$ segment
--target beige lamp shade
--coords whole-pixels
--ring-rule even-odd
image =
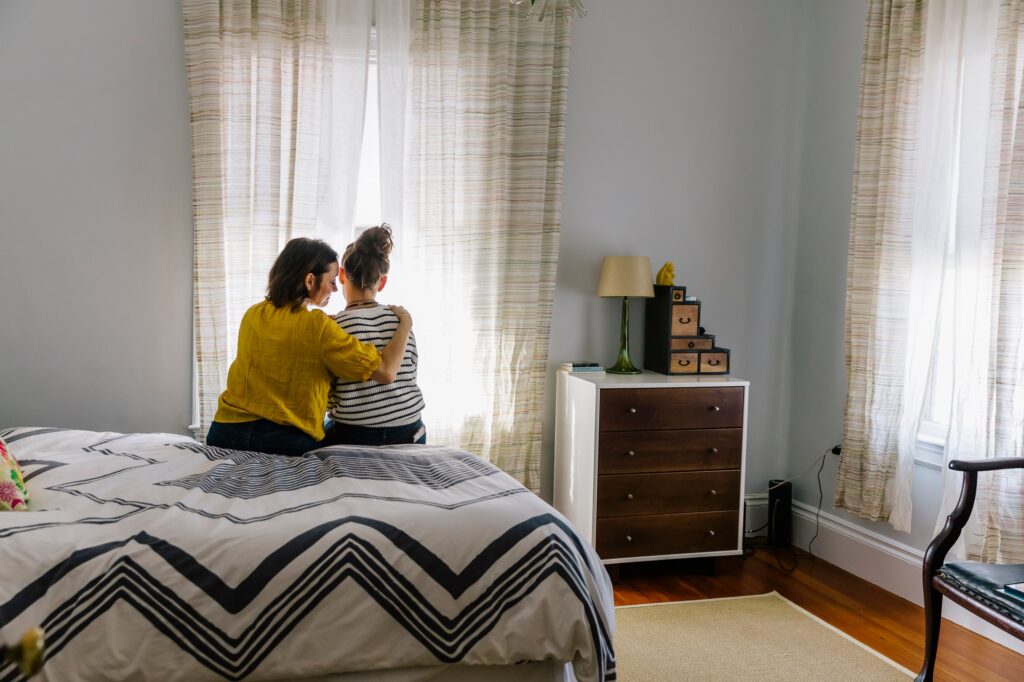
[[[603,260],[598,290],[598,297],[654,297],[653,284],[653,280],[649,258],[641,256],[606,256]]]

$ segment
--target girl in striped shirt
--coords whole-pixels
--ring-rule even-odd
[[[349,381],[338,379],[334,380],[329,400],[329,427],[324,445],[341,444],[383,445],[426,442],[425,428],[421,419],[424,401],[416,380],[418,358],[415,337],[411,332],[395,382],[385,385],[372,381]],[[348,306],[333,318],[343,330],[363,342],[382,348],[393,338],[400,320],[391,309],[377,302],[376,295],[386,284],[393,241],[390,227],[385,224],[364,231],[344,252],[339,277]]]

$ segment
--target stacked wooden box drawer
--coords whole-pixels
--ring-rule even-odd
[[[665,374],[729,374],[730,349],[716,347],[714,335],[706,334],[700,325],[701,301],[686,301],[686,287],[655,285],[655,297],[647,299],[645,313],[644,368]]]
[[[596,548],[602,559],[720,552],[738,549],[741,501],[743,430],[745,388],[741,386],[707,388],[695,387],[680,388],[603,389],[600,396],[596,509]]]

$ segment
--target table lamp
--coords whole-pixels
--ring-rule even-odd
[[[654,296],[649,258],[641,256],[606,256],[603,260],[598,290],[598,297],[622,297],[620,344],[617,361],[613,366],[606,368],[606,372],[618,374],[641,374],[642,370],[634,366],[629,357],[629,320],[628,297],[633,296],[650,298]]]

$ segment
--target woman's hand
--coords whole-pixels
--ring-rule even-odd
[[[389,305],[388,307],[398,318],[400,325],[404,323],[411,327],[412,325],[412,319],[410,314],[404,307],[396,305]]]
[[[382,361],[377,370],[371,375],[371,379],[382,384],[389,384],[395,380],[404,358],[405,351],[411,331],[412,319],[408,311],[400,306],[392,305],[388,308],[397,316],[399,323],[393,337],[381,351]]]

